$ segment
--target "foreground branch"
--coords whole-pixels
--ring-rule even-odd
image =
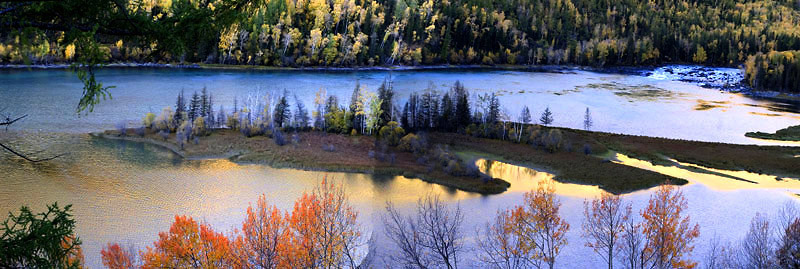
[[[60,157],[66,155],[66,153],[61,154],[46,158],[40,159],[33,159],[28,157],[23,154],[20,153],[1,143],[0,142],[0,147],[1,147],[17,156],[18,156],[30,162],[35,163],[47,161],[55,159]]]

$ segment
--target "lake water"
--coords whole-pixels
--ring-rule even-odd
[[[402,210],[409,210],[418,198],[427,193],[436,193],[452,204],[465,208],[465,230],[468,246],[476,233],[499,210],[507,209],[522,202],[522,194],[553,175],[527,168],[495,162],[490,166],[483,161],[478,163],[487,173],[513,183],[510,191],[499,195],[485,196],[458,191],[412,179],[343,173],[324,173],[272,168],[260,165],[242,165],[223,160],[183,160],[169,152],[149,145],[92,138],[84,133],[112,128],[118,121],[127,120],[134,124],[145,113],[171,105],[181,88],[191,91],[207,86],[213,92],[217,101],[230,109],[234,96],[242,97],[250,92],[289,89],[310,102],[319,86],[347,101],[356,79],[373,91],[389,73],[381,71],[367,72],[258,72],[154,69],[109,69],[100,71],[100,79],[107,84],[118,86],[112,92],[114,99],[103,102],[91,114],[78,116],[73,112],[80,94],[80,86],[74,75],[62,70],[30,71],[0,71],[0,109],[30,115],[12,129],[23,132],[0,133],[0,141],[9,142],[25,152],[70,152],[67,156],[43,164],[30,164],[3,152],[0,156],[0,213],[15,211],[23,204],[42,211],[48,203],[73,204],[77,227],[90,268],[100,267],[99,251],[108,241],[143,248],[157,239],[157,233],[168,229],[175,215],[189,215],[227,233],[240,226],[247,206],[263,193],[271,203],[282,209],[291,209],[294,200],[326,176],[343,185],[366,230],[381,236],[380,218],[387,200],[398,204]],[[733,143],[768,143],[746,138],[742,133],[753,130],[772,131],[800,122],[797,112],[788,111],[780,104],[702,88],[692,84],[664,79],[576,71],[570,74],[536,73],[509,71],[406,71],[391,73],[402,101],[411,91],[425,89],[432,80],[440,91],[459,79],[473,92],[499,91],[509,111],[517,111],[524,104],[539,112],[548,104],[556,114],[556,126],[582,127],[582,112],[588,106],[593,111],[595,129],[614,132]],[[702,228],[692,257],[701,261],[711,239],[716,236],[724,240],[739,240],[747,232],[750,218],[758,212],[774,215],[785,203],[796,203],[800,185],[744,174],[734,176],[756,180],[759,184],[746,184],[730,178],[707,176],[645,164],[618,154],[615,161],[688,179],[691,183],[681,188],[689,203],[687,214]],[[603,268],[600,258],[585,246],[580,234],[583,201],[603,192],[595,186],[557,183],[557,192],[562,203],[561,213],[572,227],[567,235],[569,244],[558,258],[557,268]],[[637,212],[646,206],[651,190],[643,190],[622,196]],[[378,254],[392,251],[392,246],[378,239]],[[474,255],[467,253],[463,265],[474,265]],[[711,105],[698,110],[698,104]]]
[[[770,132],[800,123],[800,116],[795,106],[772,101],[756,100],[744,96],[701,87],[694,84],[676,81],[674,77],[657,75],[643,76],[597,73],[577,70],[560,73],[546,73],[492,70],[460,70],[327,72],[317,71],[232,71],[181,69],[105,69],[98,71],[98,79],[106,85],[116,86],[111,91],[113,99],[101,102],[93,113],[81,115],[75,113],[82,86],[75,75],[66,70],[0,70],[0,98],[9,113],[30,115],[14,127],[26,130],[41,130],[80,133],[111,129],[119,122],[124,121],[137,126],[147,112],[159,113],[162,108],[174,105],[176,95],[183,89],[189,95],[206,87],[213,93],[216,104],[225,106],[230,113],[235,97],[241,102],[250,94],[256,92],[279,94],[285,89],[292,95],[296,94],[310,109],[316,92],[322,87],[330,95],[337,95],[343,104],[348,101],[357,80],[370,91],[376,91],[380,83],[391,76],[397,92],[397,103],[402,104],[410,93],[421,91],[431,86],[440,91],[446,90],[459,80],[472,92],[472,97],[492,91],[501,95],[501,102],[507,113],[515,119],[524,104],[529,106],[535,118],[548,106],[553,110],[556,126],[583,128],[583,115],[587,107],[591,110],[594,122],[594,130],[619,133],[704,141],[749,144],[768,144],[777,143],[743,137],[745,133],[751,131]]]
[[[471,246],[477,230],[483,227],[498,210],[504,210],[522,202],[522,193],[535,187],[538,181],[551,179],[553,175],[527,168],[494,162],[488,167],[485,160],[477,163],[483,171],[513,183],[509,191],[500,195],[484,196],[450,189],[418,180],[399,177],[377,177],[361,174],[312,172],[287,169],[276,169],[260,165],[241,165],[225,160],[182,160],[168,151],[145,144],[101,139],[79,134],[39,134],[2,139],[11,141],[25,150],[40,148],[39,142],[45,143],[50,151],[71,153],[67,156],[42,164],[35,165],[4,155],[0,167],[3,172],[0,193],[0,212],[16,211],[21,205],[29,205],[35,210],[44,210],[47,203],[73,204],[78,234],[84,242],[83,248],[90,268],[100,267],[99,252],[106,243],[115,242],[143,249],[157,239],[158,232],[168,230],[175,215],[187,215],[210,224],[219,231],[230,232],[241,225],[247,206],[255,201],[260,194],[265,194],[269,202],[285,210],[291,210],[294,200],[305,191],[310,191],[325,175],[344,187],[352,204],[359,213],[359,220],[368,234],[375,230],[378,254],[390,252],[394,250],[383,237],[380,218],[386,201],[392,201],[405,211],[410,210],[418,198],[427,193],[439,194],[452,205],[459,204],[465,211],[464,233],[467,237],[466,245]],[[692,257],[702,259],[709,241],[716,236],[725,240],[740,240],[749,228],[749,219],[758,212],[773,214],[787,202],[796,203],[794,186],[760,188],[756,186],[721,189],[706,181],[694,181],[681,189],[690,203],[687,213],[702,228]],[[567,236],[569,244],[558,259],[558,268],[603,268],[601,260],[583,245],[585,241],[580,235],[583,200],[600,195],[601,191],[598,187],[556,182],[556,192],[563,203],[561,214],[572,226]],[[652,190],[645,190],[623,195],[625,202],[631,202],[636,213],[645,207]],[[475,265],[474,255],[465,254],[464,265]],[[678,177],[693,176],[689,174],[672,173]],[[618,158],[633,165],[629,159]]]

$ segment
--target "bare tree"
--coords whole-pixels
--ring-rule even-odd
[[[711,241],[705,257],[704,265],[703,267],[708,269],[725,268],[744,268],[739,264],[738,253],[738,249],[732,246],[728,243],[722,243],[716,235]]]
[[[500,211],[496,217],[494,222],[486,224],[486,228],[483,232],[479,232],[478,245],[481,251],[480,261],[488,267],[508,269],[523,268],[530,268],[535,266],[536,262],[531,257],[529,249],[522,238],[520,233],[513,232],[514,224],[510,211]]]
[[[640,224],[636,223],[633,218],[630,218],[623,223],[623,231],[618,249],[622,254],[620,260],[625,268],[633,269],[638,268],[644,268],[645,264],[647,264],[650,258],[644,254],[644,244],[645,246],[644,236],[641,231]]]
[[[463,216],[459,205],[452,208],[447,207],[438,195],[429,194],[418,200],[415,215],[403,217],[391,203],[387,203],[386,209],[387,213],[384,217],[385,230],[388,237],[395,243],[401,254],[397,259],[407,267],[418,268],[437,267],[458,268],[458,257],[463,250],[463,235],[461,231]]]
[[[591,202],[587,201],[584,202],[584,221],[582,226],[583,236],[589,240],[585,245],[591,248],[607,262],[609,269],[613,268],[614,256],[614,251],[619,243],[619,239],[624,231],[624,223],[631,217],[631,205],[623,206],[620,197],[614,195],[609,193],[603,193],[599,199],[595,199]]]
[[[741,251],[741,256],[743,259],[743,266],[749,268],[771,268],[775,267],[775,261],[774,257],[775,251],[775,243],[769,221],[764,215],[756,214],[756,216],[751,220],[750,229],[742,242]]]

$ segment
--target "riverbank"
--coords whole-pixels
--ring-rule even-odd
[[[460,190],[484,194],[498,194],[503,192],[511,185],[502,179],[462,176],[454,176],[436,169],[430,169],[429,164],[418,162],[414,154],[397,150],[391,152],[394,156],[393,160],[379,160],[373,156],[376,152],[375,138],[370,136],[352,136],[314,132],[299,132],[295,143],[279,146],[271,139],[263,136],[247,137],[238,132],[225,129],[212,131],[208,136],[198,137],[197,143],[192,142],[185,144],[181,149],[172,133],[167,139],[148,129],[143,137],[137,136],[133,129],[128,129],[126,136],[120,136],[118,130],[92,134],[96,137],[124,140],[154,144],[172,151],[186,159],[228,159],[234,162],[244,164],[265,164],[277,168],[289,168],[312,171],[343,172],[363,173],[388,176],[403,176],[409,178],[418,178],[424,181]],[[293,135],[287,134],[287,138]]]
[[[553,151],[535,146],[452,133],[427,133],[430,145],[445,145],[465,162],[472,163],[479,158],[502,161],[525,166],[555,174],[558,181],[598,186],[612,193],[625,193],[653,187],[666,182],[678,185],[686,184],[686,180],[616,163],[608,159],[608,152],[616,152],[661,165],[674,165],[673,160],[716,169],[740,170],[789,178],[800,178],[800,166],[795,156],[800,155],[800,148],[792,147],[740,145],[679,140],[605,133],[553,127],[542,127],[545,131],[558,130],[563,134],[563,144],[560,150]],[[276,145],[273,140],[263,136],[247,138],[238,132],[223,129],[212,131],[210,135],[198,138],[197,144],[190,142],[181,149],[172,135],[166,139],[150,131],[140,138],[130,129],[125,136],[120,136],[118,131],[107,131],[96,136],[114,139],[121,139],[154,144],[167,148],[188,159],[226,158],[238,163],[258,163],[280,168],[338,172],[354,172],[419,178],[426,181],[466,191],[488,194],[501,193],[509,187],[509,183],[498,179],[480,180],[470,177],[458,177],[430,168],[411,153],[390,149],[396,156],[393,162],[380,161],[372,156],[376,150],[375,138],[370,136],[353,136],[315,132],[300,132],[296,134],[298,142],[282,146]]]

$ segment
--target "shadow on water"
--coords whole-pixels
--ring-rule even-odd
[[[160,167],[177,166],[184,163],[181,157],[168,150],[146,143],[121,140],[105,139],[101,138],[91,137],[88,143],[93,147],[106,150],[120,160],[148,167]]]

